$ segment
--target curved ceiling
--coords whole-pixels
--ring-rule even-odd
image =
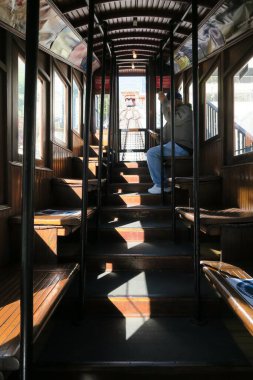
[[[131,71],[141,72],[139,70],[145,70],[145,62],[147,63],[149,59],[156,56],[159,50],[160,44],[168,39],[169,35],[169,24],[172,19],[178,22],[179,24],[174,37],[174,45],[176,49],[191,32],[191,9],[190,11],[191,0],[177,0],[173,1],[167,0],[95,0],[95,13],[100,24],[106,21],[108,25],[108,37],[111,48],[115,55],[120,67],[120,71],[125,72],[130,69],[126,68],[126,60],[133,61],[132,53],[134,50],[137,54],[135,69]],[[53,0],[56,5],[83,38],[87,39],[87,29],[89,9],[85,4],[89,4],[85,0]],[[199,0],[198,5],[199,23],[207,16],[210,11],[219,1],[215,0]],[[99,58],[101,58],[102,50],[102,35],[97,25],[95,25],[94,46],[94,51]],[[137,25],[133,22],[137,20]]]

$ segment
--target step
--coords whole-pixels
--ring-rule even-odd
[[[160,269],[151,271],[120,271],[92,272],[88,273],[86,283],[86,313],[90,313],[94,315],[105,315],[131,317],[137,318],[167,316],[189,317],[193,315],[195,308],[194,277],[193,273],[181,272],[182,271]],[[203,275],[201,282],[202,306],[202,311],[213,317],[220,314],[219,306],[221,301],[208,284]]]
[[[214,380],[235,380],[253,377],[253,369],[249,366],[244,367],[240,365],[234,366],[214,365],[210,366],[198,363],[194,366],[187,366],[183,363],[165,362],[127,362],[100,362],[86,363],[81,365],[61,363],[49,367],[35,368],[33,372],[34,379],[39,380],[69,380],[83,380],[87,379],[94,380],[118,380],[119,378],[123,380],[154,380],[154,378],[160,380]]]
[[[168,241],[173,239],[171,224],[169,221],[154,221],[146,219],[142,220],[131,220],[126,219],[122,221],[116,220],[111,223],[101,223],[99,231],[99,235],[100,239],[109,240],[115,242],[149,242],[155,240],[166,240]],[[188,231],[185,226],[182,225],[182,223],[178,223],[177,228],[177,233],[178,239],[183,239],[188,237]],[[91,230],[89,234],[90,240],[94,239],[95,235],[95,229],[93,235]]]
[[[157,195],[146,193],[140,193],[134,192],[136,193],[130,193],[110,194],[107,196],[105,204],[110,205],[125,205],[129,206],[146,205],[160,205],[161,203],[161,195]],[[170,205],[170,194],[166,194],[165,196],[166,204]]]
[[[142,193],[143,192],[147,192],[149,188],[150,188],[154,185],[151,183],[113,183],[109,185],[109,192],[116,193],[125,193],[138,192]]]
[[[132,162],[119,162],[115,164],[113,168],[136,168],[147,167],[147,162],[145,161],[136,161]]]
[[[118,243],[104,242],[88,245],[87,252],[87,266],[89,271],[94,270],[108,271],[109,270],[144,270],[167,269],[174,269],[186,272],[192,272],[193,267],[192,258],[192,243],[177,244],[166,241],[140,242]]]
[[[110,183],[148,183],[152,184],[152,181],[150,176],[148,175],[142,175],[134,174],[136,175],[126,174],[119,174],[117,175],[113,175],[112,174]]]
[[[149,175],[149,171],[148,167],[139,167],[135,168],[121,167],[113,167],[112,170],[112,174],[113,176],[122,175],[141,175]]]
[[[122,221],[126,221],[126,219],[133,221],[146,219],[155,218],[155,220],[170,220],[171,214],[171,206],[156,205],[158,206],[148,205],[138,205],[134,206],[120,205],[118,206],[103,206],[101,210],[101,220],[104,222],[109,222],[113,223],[117,218],[119,222]]]

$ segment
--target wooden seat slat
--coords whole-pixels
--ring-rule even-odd
[[[221,210],[209,210],[200,208],[200,227],[202,232],[212,235],[220,235],[220,230],[222,225],[230,224],[249,223],[253,223],[253,212],[237,208],[233,208]],[[195,223],[194,222],[194,209],[190,207],[176,207],[176,211],[181,219],[191,224]]]
[[[250,275],[240,268],[232,265],[221,262],[221,263],[206,261],[202,261],[203,271],[208,279],[218,292],[241,320],[248,331],[253,336],[253,308],[251,304],[244,298],[242,293],[237,287],[236,289],[229,283],[228,279],[234,278],[242,280],[251,280],[252,278]]]
[[[17,327],[19,332],[20,314],[20,309],[19,311],[20,305],[19,300],[17,300],[11,305],[14,306],[10,308],[7,313],[3,311],[4,317],[8,319],[5,320],[5,324],[3,325],[1,326],[0,335],[0,346],[2,351],[8,353],[8,348],[11,342],[14,338],[18,338],[17,329]],[[34,312],[36,312],[36,303],[38,296],[38,292],[42,289],[44,285],[44,281],[46,277],[46,274],[40,274],[39,278],[36,278],[36,283],[33,292],[35,293],[34,300]],[[43,302],[43,293],[41,296],[41,302]],[[16,295],[20,293],[18,288],[18,292]],[[7,326],[4,329],[4,325]],[[7,309],[8,307],[10,305],[7,305]]]
[[[34,222],[35,226],[53,226],[58,227],[75,226],[79,226],[81,221],[81,209],[71,209],[73,210],[65,209],[60,210],[58,209],[46,209],[39,211],[35,212],[34,218]],[[89,217],[94,213],[95,209],[94,207],[89,207],[87,211],[87,217]],[[21,216],[14,216],[11,220],[15,223],[21,223]],[[53,214],[53,211],[59,211],[58,214],[56,213]],[[50,210],[52,210],[52,214],[49,214]],[[66,215],[63,213],[66,212]]]
[[[56,279],[60,280],[58,275],[55,275],[53,279],[52,277],[49,282],[43,280],[40,285],[37,289],[34,289],[34,293],[35,293],[33,306],[34,308],[34,315],[36,315],[36,319],[34,319],[34,332],[36,335],[36,329],[38,328],[35,326],[41,322],[41,318],[37,318],[41,315],[40,317],[44,317],[44,311],[42,315],[40,309],[44,302],[44,300],[48,298],[52,290],[51,288],[54,283],[56,287]],[[6,350],[6,355],[10,356],[11,355],[15,355],[16,351],[12,351],[14,342],[17,341],[16,346],[20,338],[19,337],[20,327],[19,308],[17,311],[17,315],[15,316],[15,320],[13,324],[13,328],[8,336],[6,336],[6,343],[1,344],[3,351]],[[5,347],[6,344],[6,349]]]
[[[2,323],[0,325],[0,370],[11,370],[18,369],[19,365],[18,358],[19,360],[20,320],[20,270],[15,271],[11,270],[3,276],[0,276],[0,287],[3,298],[1,298],[0,319]],[[78,270],[78,264],[67,264],[51,268],[51,267],[43,266],[34,270],[34,315],[33,319],[34,327],[33,333],[35,341],[50,316],[64,294],[67,287],[74,275]],[[10,275],[10,281],[2,282]],[[12,283],[12,291],[6,285]]]

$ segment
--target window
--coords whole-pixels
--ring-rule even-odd
[[[184,84],[183,80],[181,80],[178,86],[178,91],[182,96],[183,100],[184,98]]]
[[[103,128],[106,129],[107,129],[109,125],[109,116],[110,100],[110,96],[109,94],[105,94],[104,99],[104,109]],[[96,129],[99,129],[100,127],[100,120],[101,102],[101,95],[95,95],[95,121]]]
[[[80,134],[81,128],[81,91],[75,79],[73,79],[72,90],[72,129],[79,134]]]
[[[0,151],[0,204],[4,204],[6,200],[7,179],[6,176],[6,163],[7,159],[6,154],[6,130],[7,130],[6,126],[7,104],[7,93],[6,89],[7,85],[6,80],[6,72],[0,69],[0,127],[1,125],[0,132],[0,144],[1,148]]]
[[[211,74],[208,78],[205,83],[205,140],[207,140],[217,135],[218,135],[218,100],[219,86],[218,79],[219,81],[218,74],[218,66]]]
[[[159,95],[157,93],[156,100],[156,129],[160,129],[161,128],[161,103],[158,98]],[[165,125],[166,121],[164,117],[165,116],[162,116],[163,118],[163,126]]]
[[[53,137],[54,141],[58,142],[66,146],[67,144],[67,119],[68,111],[67,107],[68,103],[67,101],[68,97],[68,88],[66,84],[57,72],[54,69],[53,80]]]
[[[36,142],[36,150],[35,157],[38,161],[43,159],[45,127],[45,114],[46,114],[44,110],[45,106],[45,89],[46,83],[38,76],[37,83],[37,95],[36,118],[36,136],[35,134]],[[23,141],[24,119],[24,105],[25,83],[25,61],[19,54],[18,59],[18,122],[18,155],[23,155]]]
[[[193,85],[192,81],[191,81],[188,87],[188,101],[192,106],[193,104]]]
[[[25,83],[25,63],[22,57],[18,55],[18,153],[19,155],[23,155],[23,139],[24,119],[24,103]]]
[[[253,151],[253,115],[252,111],[253,103],[253,57],[233,76],[234,98],[234,155],[239,155],[247,153]]]

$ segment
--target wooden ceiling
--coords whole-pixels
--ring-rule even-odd
[[[126,68],[126,60],[129,60],[129,68],[133,60],[133,50],[137,55],[137,59],[135,59],[135,69],[128,69],[136,72],[145,71],[145,64],[147,64],[149,59],[157,55],[161,41],[166,41],[169,36],[169,24],[172,19],[178,21],[179,25],[174,37],[174,45],[176,49],[191,32],[191,11],[190,9],[183,21],[181,21],[185,13],[190,6],[192,0],[177,0],[173,1],[167,0],[94,0],[95,4],[95,13],[100,24],[106,21],[108,25],[108,37],[111,50],[115,53],[121,72],[125,72]],[[55,4],[83,38],[87,40],[87,32],[88,16],[89,12],[86,0],[54,0]],[[214,0],[199,0],[198,5],[199,23],[205,18],[211,10],[220,1]],[[94,46],[94,51],[100,60],[102,52],[102,36],[99,28],[95,25]],[[134,19],[137,20],[137,26],[134,26]]]

